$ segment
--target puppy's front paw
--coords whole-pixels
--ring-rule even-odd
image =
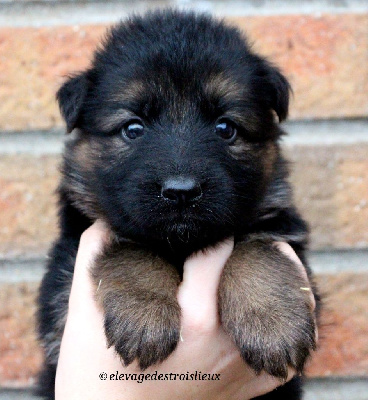
[[[315,347],[315,325],[312,316],[307,316],[303,317],[296,315],[291,310],[287,311],[284,307],[284,316],[280,318],[280,313],[270,309],[269,314],[260,312],[254,308],[248,308],[244,307],[242,311],[243,313],[243,318],[230,314],[232,313],[222,311],[222,322],[225,329],[233,339],[240,351],[242,356],[246,363],[258,373],[263,370],[272,375],[282,379],[286,379],[288,375],[288,367],[292,367],[296,372],[301,372],[310,353]],[[252,316],[252,321],[248,320]]]
[[[128,365],[137,359],[140,368],[144,369],[167,358],[175,348],[178,342],[180,333],[180,307],[176,298],[177,287],[181,281],[175,268],[164,260],[137,245],[117,242],[110,245],[98,258],[92,271],[92,277],[96,286],[96,298],[104,311],[104,324],[108,345],[114,346],[124,363]]]
[[[294,264],[275,249],[262,243],[242,244],[233,255],[226,266],[220,283],[219,296],[219,303],[221,320],[224,328],[233,339],[246,363],[258,373],[263,370],[276,377],[283,379],[287,379],[289,366],[301,373],[311,351],[315,349],[315,317],[309,293],[303,290],[306,283]]]
[[[167,298],[157,298],[157,295],[150,298],[145,293],[144,297],[138,302],[125,303],[118,299],[111,299],[111,304],[105,308],[105,332],[109,346],[114,346],[116,350],[126,365],[129,365],[133,360],[137,359],[140,367],[143,370],[150,366],[167,358],[175,348],[178,342],[180,334],[180,309],[177,303]]]

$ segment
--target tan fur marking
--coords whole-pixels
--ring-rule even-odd
[[[90,142],[86,140],[83,140],[78,143],[73,149],[74,153],[74,159],[78,164],[81,169],[87,172],[87,171],[91,171],[94,165],[94,160],[93,153]]]
[[[277,145],[273,142],[270,141],[267,145],[265,149],[263,150],[264,154],[263,155],[264,171],[266,178],[269,178],[273,172],[274,168],[274,165],[277,158],[278,150]]]
[[[237,159],[242,159],[244,154],[247,152],[252,151],[252,146],[243,139],[238,137],[236,141],[233,145],[229,146],[229,151],[234,158]]]
[[[90,182],[93,176],[95,167],[101,168],[101,156],[109,160],[109,166],[115,163],[118,168],[122,158],[128,154],[130,148],[122,139],[119,135],[103,138],[90,136],[77,139],[74,144],[65,154],[65,158],[69,164],[73,165],[72,172],[67,175],[62,184],[69,194],[70,198],[78,209],[91,218],[94,219],[103,217],[103,213],[101,213],[94,191],[91,187]]]
[[[238,124],[242,126],[251,134],[257,134],[259,127],[259,122],[258,118],[254,114],[250,113],[247,114],[238,112],[235,110],[231,110],[227,112],[226,113],[224,117],[229,118]]]
[[[247,93],[247,88],[234,81],[223,73],[219,73],[210,77],[205,87],[205,92],[209,98],[222,99],[230,103],[245,100]],[[257,134],[259,123],[258,116],[251,112],[245,113],[233,108],[226,111],[224,118],[228,118],[232,120],[236,123],[242,126],[250,133]]]
[[[114,113],[107,116],[101,116],[99,121],[98,122],[98,128],[101,130],[105,131],[109,131],[115,129],[121,125],[123,123],[135,117],[136,117],[135,114],[123,108],[122,109],[116,110]]]
[[[114,103],[121,103],[127,101],[140,99],[146,90],[143,82],[136,80],[135,82],[134,80],[129,83],[122,85],[118,85],[113,96],[109,100],[109,102]],[[106,115],[108,116],[101,115],[98,124],[98,128],[102,130],[107,131],[118,128],[117,127],[121,124],[132,118],[136,117],[132,112],[124,108],[116,110],[113,114]]]
[[[219,73],[211,76],[205,86],[205,92],[209,97],[222,98],[230,101],[233,100],[238,100],[242,98],[244,94],[244,88],[239,85],[228,77],[226,77],[224,73]]]
[[[115,95],[112,100],[116,102],[119,102],[129,100],[134,100],[141,97],[142,94],[146,92],[146,90],[145,86],[143,82],[138,80],[134,80],[130,82],[128,83],[130,84],[124,84],[124,86],[120,87],[118,87]]]

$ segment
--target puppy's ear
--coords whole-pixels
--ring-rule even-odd
[[[56,96],[58,101],[61,113],[66,123],[67,128],[67,132],[70,133],[77,125],[81,110],[88,90],[89,82],[86,72],[73,76],[68,79],[61,87],[58,91]]]
[[[286,119],[288,114],[289,102],[289,96],[291,92],[291,87],[289,83],[283,74],[275,67],[270,63],[266,62],[263,69],[264,79],[266,79],[267,93],[269,100],[269,104],[270,108],[274,110],[278,117],[280,122]]]

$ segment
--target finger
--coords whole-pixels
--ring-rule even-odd
[[[97,221],[81,235],[69,301],[69,306],[64,330],[60,348],[60,354],[57,367],[55,388],[56,392],[56,398],[80,398],[81,396],[75,394],[75,389],[81,387],[77,384],[89,377],[97,376],[102,365],[112,370],[116,370],[121,367],[121,362],[113,348],[108,349],[104,328],[104,319],[103,314],[94,300],[95,289],[93,286],[88,271],[105,244],[110,238],[110,232],[105,223]],[[94,389],[98,389],[98,380],[94,386]]]
[[[183,332],[188,328],[207,331],[212,329],[218,325],[217,294],[220,277],[225,264],[233,249],[234,243],[233,239],[231,238],[212,248],[199,252],[187,259],[184,265],[183,280],[179,287],[178,296],[178,300],[182,310],[182,328]]]
[[[292,248],[288,243],[284,242],[275,242],[275,246],[284,254],[293,261],[298,267],[300,272],[305,279],[307,286],[300,289],[305,290],[310,293],[309,294],[312,310],[315,310],[316,306],[316,301],[312,290],[306,270],[301,261]],[[317,326],[316,322],[315,335],[315,339],[317,343],[318,341],[319,335]]]
[[[101,220],[97,220],[81,235],[77,257],[76,265],[82,267],[90,264],[94,260],[96,256],[102,249],[103,245],[107,243],[110,238],[110,232],[106,224]]]
[[[92,294],[93,289],[88,270],[95,260],[97,256],[102,250],[103,246],[110,240],[110,234],[109,230],[104,222],[98,220],[81,235],[76,261],[69,303],[80,303],[84,298],[87,302]]]
[[[315,309],[316,305],[315,299],[312,290],[308,276],[305,268],[301,261],[293,249],[288,243],[284,242],[275,242],[274,245],[284,254],[295,263],[298,268],[299,271],[304,279],[306,283],[307,284],[300,289],[303,290],[310,293],[309,294],[312,308]]]
[[[301,261],[293,249],[288,243],[284,242],[275,242],[274,245],[283,253],[297,265],[304,278],[308,281],[308,277],[305,269]]]

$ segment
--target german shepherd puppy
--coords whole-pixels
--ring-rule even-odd
[[[263,371],[285,380],[289,365],[301,373],[311,350],[315,348],[315,316],[310,306],[308,295],[299,288],[305,285],[294,264],[273,245],[273,241],[284,241],[290,244],[305,265],[305,249],[307,242],[307,227],[292,203],[286,163],[280,153],[279,138],[283,133],[278,124],[287,117],[290,86],[279,70],[252,50],[239,30],[202,14],[166,10],[133,17],[112,28],[95,54],[91,67],[69,78],[56,95],[70,136],[66,143],[59,189],[60,207],[60,235],[52,249],[47,271],[40,289],[38,318],[40,339],[45,351],[45,367],[40,379],[41,391],[46,398],[53,399],[55,373],[66,316],[75,260],[81,233],[99,218],[104,220],[117,237],[99,258],[92,272],[95,285],[99,284],[98,299],[104,310],[106,337],[126,365],[137,359],[142,370],[163,360],[177,347],[180,329],[180,310],[176,297],[185,259],[191,254],[234,235],[236,246],[224,269],[218,292],[218,308],[223,327],[237,345],[244,360],[257,372]],[[261,399],[301,399],[300,376]]]

